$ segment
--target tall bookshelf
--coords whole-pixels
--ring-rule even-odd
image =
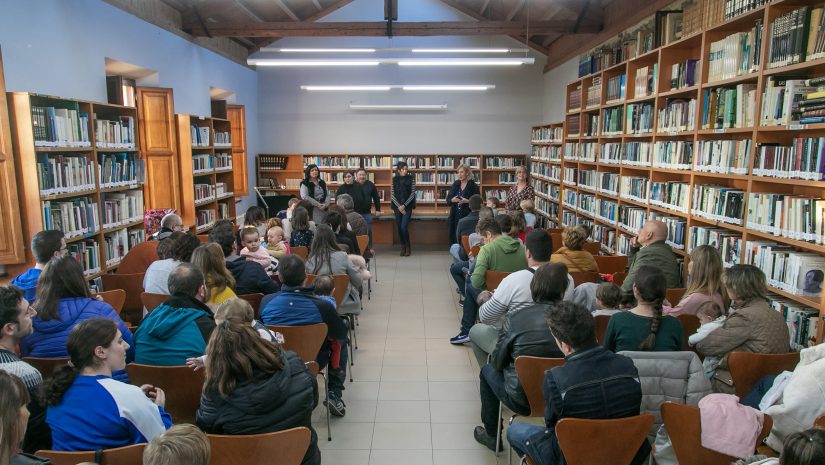
[[[825,135],[824,123],[809,124],[761,118],[770,101],[764,94],[779,80],[825,77],[825,57],[775,67],[770,61],[773,22],[802,6],[822,6],[822,2],[777,1],[736,15],[704,30],[572,82],[567,86],[564,142],[558,179],[547,178],[548,189],[558,189],[561,204],[557,220],[561,225],[584,223],[593,226],[593,240],[601,242],[604,254],[626,254],[631,239],[649,218],[663,219],[669,226],[668,242],[684,261],[693,247],[711,242],[720,249],[726,267],[736,263],[754,263],[767,272],[774,307],[787,315],[789,323],[817,323],[816,342],[823,342],[825,297],[800,290],[791,256],[813,262],[825,256],[822,218],[825,207],[825,180],[802,170],[777,169],[772,163],[776,146],[805,151]],[[748,59],[710,63],[709,57],[735,33],[752,33],[754,38],[762,25],[759,52]],[[734,91],[742,107],[711,119],[705,117]],[[610,80],[623,77],[626,91],[608,96]],[[784,274],[776,273],[764,257],[785,258]],[[695,60],[695,81],[679,72],[689,69],[688,60]],[[780,225],[781,214],[799,221]],[[783,213],[775,202],[781,199],[787,207]],[[813,211],[810,217],[802,217],[802,212]]]
[[[284,194],[297,194],[304,168],[310,164],[319,165],[321,175],[331,190],[335,190],[342,185],[344,171],[365,167],[368,179],[375,183],[377,190],[383,201],[389,202],[394,166],[401,159],[407,162],[412,175],[416,177],[417,203],[420,212],[426,210],[435,213],[448,213],[449,207],[446,202],[447,193],[457,175],[457,167],[464,162],[471,166],[483,197],[495,196],[503,200],[509,187],[515,184],[515,167],[526,164],[526,156],[521,154],[483,155],[474,154],[468,155],[370,155],[350,154],[332,155],[260,154],[257,161],[258,185],[268,186],[270,178],[276,184],[285,184],[287,189],[277,189]]]
[[[116,268],[129,249],[144,239],[143,220],[143,193],[144,165],[138,141],[136,108],[28,93],[8,93],[18,179],[18,189],[23,217],[23,235],[28,238],[45,229],[60,229],[64,232],[69,253],[76,257],[90,280]],[[34,259],[27,247],[25,261],[13,273],[33,264]]]
[[[530,162],[532,186],[536,195],[535,204],[540,226],[553,228],[558,227],[560,211],[559,207],[560,203],[559,174],[562,158],[564,135],[564,122],[558,122],[533,127],[531,133],[531,155]]]

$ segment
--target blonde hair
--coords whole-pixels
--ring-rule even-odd
[[[530,213],[534,213],[535,206],[533,201],[529,199],[526,199],[521,201],[519,205],[521,209],[525,212]]]
[[[723,298],[727,297],[722,284],[722,279],[723,267],[721,257],[716,248],[708,245],[702,245],[693,249],[690,254],[691,270],[688,277],[688,282],[684,297],[697,292],[710,296],[717,294]]]
[[[516,175],[519,171],[521,171],[525,173],[525,182],[529,183],[530,181],[530,173],[526,166],[522,165],[515,167],[515,171]]]
[[[210,444],[207,435],[197,427],[191,424],[177,424],[151,440],[144,450],[143,457],[143,465],[176,465],[184,463],[188,465],[208,465],[211,454]]]
[[[210,299],[212,287],[216,289],[217,293],[221,293],[228,287],[234,290],[236,283],[235,278],[228,270],[225,264],[225,260],[221,246],[216,243],[207,243],[197,247],[192,254],[191,263],[203,273],[207,289],[206,301]]]
[[[268,232],[272,227],[283,227],[283,223],[280,219],[276,217],[273,217],[268,219],[266,225],[266,229],[264,229]]]
[[[231,298],[219,305],[214,312],[214,320],[231,321],[248,324],[254,322],[254,311],[250,303],[243,299],[235,297],[236,298]]]
[[[472,179],[474,175],[474,173],[472,169],[469,165],[465,164],[459,164],[457,168],[457,171],[465,171],[468,175],[469,178]]]
[[[569,226],[564,229],[562,233],[562,239],[563,245],[569,249],[574,251],[581,250],[588,238],[588,234],[585,228],[579,224],[575,226]]]

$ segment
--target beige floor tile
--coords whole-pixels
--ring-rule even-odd
[[[343,393],[343,397],[346,402],[353,400],[361,400],[374,401],[378,399],[379,382],[362,381],[355,381],[351,383],[347,382],[345,385],[345,390]]]
[[[379,400],[416,400],[418,401],[429,400],[429,382],[387,382],[381,381],[378,397]]]
[[[326,451],[322,450],[322,463],[333,463],[336,465],[363,465],[368,463],[370,459],[371,451],[367,449],[368,450],[346,450]],[[320,434],[319,434],[319,445],[321,441]],[[324,437],[322,441],[326,442],[326,437]]]
[[[469,400],[479,398],[478,383],[474,381],[457,381],[455,382],[429,382],[429,395],[430,400]]]
[[[356,450],[363,449],[367,450],[371,449],[374,423],[370,422],[356,423],[341,423],[333,424],[332,429],[332,441],[326,441],[326,422],[318,431],[319,437],[318,446],[323,450],[330,450],[341,449]]]
[[[390,401],[378,400],[375,422],[423,423],[430,423],[429,401]]]
[[[388,338],[385,342],[385,350],[406,351],[424,352],[426,349],[426,341],[422,339],[404,338]]]
[[[374,450],[371,451],[369,465],[433,465],[432,450]]]
[[[454,424],[444,424],[434,423],[432,426],[432,433],[433,449],[439,449],[482,450],[493,456],[492,452],[484,446],[476,442],[473,436],[473,431],[477,423]]]
[[[375,423],[374,432],[372,440],[372,449],[398,450],[419,449],[431,450],[433,448],[431,436],[431,427],[429,423],[412,423],[382,422],[380,423]]]
[[[353,368],[348,366],[347,370],[352,372],[353,381],[357,381],[361,382],[366,381],[381,381],[382,366],[376,365],[372,365],[360,364],[358,359],[356,357],[356,364]]]
[[[387,365],[406,366],[427,365],[427,357],[426,352],[420,351],[408,351],[386,350],[384,354],[384,359],[383,363]]]
[[[479,379],[479,373],[469,364],[460,366],[454,365],[431,365],[427,367],[428,375],[428,381],[475,381]],[[471,356],[470,354],[466,354],[467,358]]]
[[[346,415],[343,417],[332,417],[333,429],[333,434],[336,428],[335,423],[370,422],[374,422],[377,408],[377,400],[350,400],[347,396],[350,390],[345,390],[343,394],[346,406]],[[326,425],[326,418],[325,413],[323,410],[319,421],[323,422],[324,426]]]
[[[484,465],[497,465],[496,456],[488,449],[472,449],[470,450],[433,450],[433,465],[454,465],[461,464]],[[506,457],[499,463],[506,464]],[[514,459],[513,463],[519,463]],[[500,457],[504,457],[503,453]]]
[[[389,365],[384,364],[381,373],[381,381],[402,382],[402,381],[407,382],[411,381],[424,382],[429,381],[428,367],[423,365],[419,366]]]
[[[444,350],[437,351],[427,351],[426,356],[428,366],[441,366],[445,365],[452,366],[471,366],[471,363],[469,359],[471,355],[466,351]]]
[[[480,424],[480,413],[481,403],[477,398],[472,400],[458,401],[457,400],[447,401],[430,401],[430,417],[432,423],[469,423],[478,422],[475,424]]]

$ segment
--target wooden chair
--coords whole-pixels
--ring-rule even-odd
[[[557,232],[559,233],[550,233],[551,239],[552,239],[553,253],[557,252],[563,245],[562,236],[561,232]]]
[[[671,288],[666,290],[666,298],[674,308],[676,306],[685,294],[686,288]]]
[[[103,274],[101,277],[103,288],[105,290],[123,289],[126,294],[126,299],[120,314],[122,319],[131,323],[136,326],[139,325],[143,318],[143,306],[140,298],[143,291],[143,282],[145,273],[133,273],[131,274]]]
[[[336,301],[337,308],[340,308],[347,294],[349,287],[349,276],[344,274],[336,274],[332,276],[334,283],[333,297]],[[318,275],[310,274],[306,274],[305,286],[311,286]]]
[[[154,240],[141,242],[132,247],[122,259],[116,271],[116,274],[128,274],[145,273],[151,263],[159,259],[157,252],[157,247],[160,241]]]
[[[669,401],[662,404],[661,409],[662,417],[673,447],[679,465],[727,465],[738,459],[701,447],[701,429],[700,410],[696,407],[675,403]],[[769,415],[765,415],[762,430],[753,446],[754,450],[768,435],[772,427],[772,420]]]
[[[103,450],[100,465],[142,465],[143,461],[143,454],[146,444],[142,443],[123,447]],[[34,454],[40,457],[49,459],[53,465],[74,465],[85,462],[95,463],[95,451],[70,452],[47,450],[39,450]]]
[[[494,291],[500,284],[502,280],[512,273],[508,272],[505,272],[490,270],[485,271],[485,286],[488,291]]]
[[[116,312],[116,313],[120,314],[125,303],[126,297],[126,292],[122,289],[113,289],[113,290],[98,292],[100,293],[93,294],[93,297],[100,296],[103,300],[105,302],[112,306]]]
[[[462,235],[460,239],[461,240],[461,244],[465,252],[469,255],[471,249],[469,241],[469,235]]]
[[[198,235],[196,236],[201,243],[203,244],[208,243],[209,239],[208,238],[208,234],[206,235]]]
[[[320,369],[318,363],[315,361],[307,361],[309,362],[305,362],[305,365],[310,373],[311,373],[313,377],[317,377],[320,373]]]
[[[372,263],[374,256],[367,258],[369,246],[369,235],[360,235],[356,237],[358,245],[367,264],[367,270],[371,271]],[[368,299],[371,300],[371,283],[372,279],[367,281],[367,289]]]
[[[728,355],[728,364],[736,394],[741,399],[747,395],[759,379],[766,375],[777,375],[784,371],[793,371],[799,361],[800,354],[796,352],[777,354],[765,354],[745,352],[733,352]]]
[[[573,279],[575,287],[579,285],[586,282],[599,283],[601,279],[599,272],[571,272],[570,274]]]
[[[290,247],[290,250],[291,254],[297,255],[301,257],[302,259],[306,261],[308,256],[308,248],[304,246],[296,246],[294,247]]]
[[[613,283],[617,285],[618,286],[622,286],[623,283],[628,273],[624,272],[614,272],[613,275]]]
[[[69,359],[68,357],[54,358],[28,357],[23,357],[22,360],[28,363],[39,371],[44,379],[51,377],[51,376],[55,369],[68,363]]]
[[[249,302],[253,309],[254,313],[254,317],[256,320],[260,319],[260,308],[261,304],[264,294],[260,293],[253,293],[251,294],[246,294],[238,295],[237,297],[246,301]]]
[[[637,416],[615,419],[594,420],[588,419],[563,418],[556,424],[555,429],[559,444],[568,465],[629,465],[637,453],[654,423],[654,417],[650,414],[643,414]],[[598,447],[594,447],[594,438],[599,438],[600,443]]]
[[[607,328],[611,316],[605,315],[598,315],[594,317],[595,325],[595,331],[598,343],[603,345]]]
[[[140,299],[143,305],[146,309],[148,314],[152,312],[156,308],[166,301],[170,296],[165,294],[156,294],[152,293],[142,292],[140,295]]]
[[[153,366],[134,363],[129,363],[126,367],[127,374],[131,382],[136,385],[150,384],[163,390],[166,396],[166,403],[165,408],[171,415],[174,423],[194,423],[196,411],[199,407],[201,393],[204,381],[204,370],[195,371],[187,366]]]
[[[598,254],[601,250],[601,243],[598,242],[588,241],[583,245],[582,250],[589,252],[594,256]]]
[[[813,427],[819,429],[825,429],[825,414],[823,414],[816,418],[814,422]]]
[[[563,227],[558,227],[560,228],[545,228],[548,233],[553,234],[560,234],[562,233],[564,229]]]
[[[593,256],[599,268],[599,273],[607,274],[611,274],[619,272],[624,272],[627,266],[628,258],[625,256]]]
[[[300,465],[309,447],[312,435],[307,427],[299,427],[277,432],[251,435],[208,435],[211,448],[211,454],[210,465],[237,465],[260,464],[268,463],[282,465]]]
[[[687,344],[688,339],[690,335],[695,334],[700,325],[701,325],[697,316],[688,314],[682,314],[677,316],[677,318],[681,323],[685,344]],[[693,350],[693,347],[688,349]]]
[[[472,245],[470,252],[473,257],[477,257],[480,251],[481,245],[477,244],[473,246]]]

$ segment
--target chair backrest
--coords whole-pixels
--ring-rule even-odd
[[[125,303],[126,299],[126,292],[122,289],[112,289],[114,290],[104,291],[94,294],[93,297],[100,296],[103,300],[105,302],[112,306],[119,315]]]
[[[557,233],[550,233],[551,239],[552,239],[553,253],[554,253],[559,249],[564,246],[563,244],[561,231]]]
[[[290,247],[290,252],[293,254],[300,256],[302,259],[307,260],[308,254],[308,248],[305,246],[293,246],[295,247]]]
[[[461,245],[465,251],[469,256],[471,249],[469,241],[469,235],[463,235],[460,237]]]
[[[282,465],[300,465],[309,447],[311,435],[310,430],[305,427],[299,427],[277,432],[251,435],[208,435],[211,448],[211,454],[210,465],[237,465],[260,464],[268,463]]]
[[[571,272],[570,274],[573,279],[575,287],[585,282],[600,283],[600,274],[597,272]]]
[[[683,334],[683,339],[686,345],[689,337],[696,332],[701,324],[697,316],[689,314],[681,314],[676,317],[681,323]]]
[[[126,294],[126,299],[121,312],[121,317],[124,321],[128,321],[136,326],[142,321],[143,315],[143,307],[140,297],[141,293],[144,292],[143,283],[145,273],[141,273],[123,274],[105,274],[101,276],[102,284],[104,290],[122,289]]]
[[[735,390],[740,399],[746,396],[759,379],[766,375],[777,375],[784,371],[793,371],[799,362],[800,356],[798,352],[794,352],[778,354],[765,354],[745,352],[733,352],[728,355],[728,364]]]
[[[357,235],[356,238],[358,247],[362,254],[362,256],[366,256],[368,254],[369,236],[367,235]]]
[[[613,283],[617,285],[617,286],[621,286],[626,278],[627,274],[626,272],[614,272],[613,275]]]
[[[123,447],[103,450],[100,465],[142,465],[143,461],[143,454],[146,444],[142,443]],[[39,450],[34,454],[40,457],[49,459],[53,465],[75,465],[79,463],[86,462],[94,463],[95,459],[95,451],[67,452],[63,451],[43,450]]]
[[[553,234],[560,234],[564,231],[564,227],[559,227],[557,228],[545,228],[548,233]]]
[[[332,275],[334,282],[333,296],[336,301],[336,308],[340,308],[347,294],[349,287],[349,276],[344,274],[336,274]],[[305,286],[311,286],[318,275],[310,274],[306,274]]]
[[[260,318],[260,308],[261,304],[264,294],[260,293],[254,293],[250,294],[246,294],[238,295],[237,297],[246,301],[249,302],[254,312],[254,316],[256,320]]]
[[[582,246],[582,250],[589,252],[593,255],[595,256],[597,254],[601,251],[601,243],[597,242],[590,241],[586,241],[584,245]]]
[[[565,418],[559,420],[555,427],[555,432],[566,462],[570,465],[629,465],[643,443],[654,422],[654,418],[650,413],[636,416],[616,419],[605,419],[599,420],[587,419]],[[598,438],[598,447],[594,447],[594,438]]]
[[[490,270],[485,271],[485,286],[488,291],[492,291],[496,289],[504,278],[511,274],[510,272],[505,272]]]
[[[38,370],[44,379],[50,377],[55,369],[68,363],[69,357],[55,358],[27,357],[23,357],[23,360]]]
[[[297,326],[289,326],[267,325],[270,330],[281,333],[284,338],[284,347],[288,350],[296,352],[301,359],[307,362],[316,360],[318,354],[326,338],[328,331],[326,323],[316,323],[316,324]]]
[[[611,317],[608,315],[598,315],[594,317],[595,325],[595,330],[597,341],[601,344],[603,344],[608,324]]]
[[[165,408],[171,415],[174,423],[194,423],[196,412],[199,406],[201,393],[204,381],[204,370],[195,371],[187,366],[154,366],[131,363],[126,366],[126,370],[131,382],[136,385],[150,384],[163,390],[166,396]]]
[[[544,415],[545,401],[542,390],[545,372],[551,368],[563,365],[565,361],[564,358],[551,358],[527,356],[518,356],[515,361],[515,369],[520,383],[524,391],[531,409],[531,416],[536,417],[540,417]]]
[[[470,254],[474,257],[478,257],[478,255],[480,251],[481,245],[479,244],[475,244],[477,245],[472,246],[470,250]]]
[[[305,364],[308,370],[313,376],[314,377],[318,375],[320,371],[319,364],[315,361],[306,361]]]
[[[814,422],[813,427],[819,429],[825,429],[825,414],[823,414],[816,418]]]
[[[159,241],[153,240],[139,243],[132,247],[122,259],[116,271],[116,274],[128,274],[145,273],[151,263],[159,259],[157,252]]]
[[[142,292],[140,295],[140,299],[143,305],[146,309],[148,314],[152,312],[156,308],[166,301],[170,296],[165,294],[156,294],[152,293]]]
[[[685,294],[686,288],[670,288],[666,290],[666,298],[670,303],[674,308],[679,302]]]
[[[669,401],[662,404],[661,413],[677,459],[680,465],[727,465],[738,459],[701,447],[701,424],[699,408],[682,404],[674,403]],[[772,418],[765,414],[762,429],[753,448],[755,449],[769,433],[772,427]]]
[[[201,243],[204,244],[209,242],[208,235],[208,234],[204,235],[198,235],[196,236]]]
[[[627,266],[628,260],[627,256],[593,256],[599,268],[599,272],[605,274],[612,274],[618,272],[624,272]]]

